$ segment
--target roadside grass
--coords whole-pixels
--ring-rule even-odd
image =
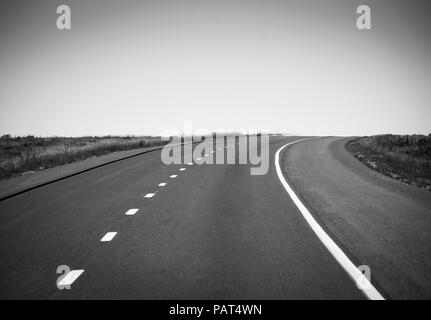
[[[421,135],[381,135],[366,137],[360,137],[347,141],[345,148],[356,158],[372,169],[393,178],[408,184],[424,187],[431,191],[431,134],[427,136]]]
[[[80,137],[76,138],[66,137],[59,137],[41,138],[32,136],[18,137],[13,137],[5,135],[0,138],[0,180],[7,179],[19,175],[26,174],[60,165],[74,162],[97,156],[103,155],[114,152],[163,145],[167,143],[159,137],[152,137],[148,136],[142,137],[127,136],[123,137],[116,136],[96,137]]]

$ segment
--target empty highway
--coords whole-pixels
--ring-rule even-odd
[[[165,165],[161,162],[160,151],[154,151],[92,170],[30,191],[0,202],[0,298],[7,299],[367,299],[348,273],[316,234],[284,187],[276,168],[277,151],[282,174],[322,228],[356,266],[365,264],[371,267],[373,286],[386,298],[430,297],[429,258],[430,202],[428,193],[403,191],[340,151],[340,138],[327,138],[305,141],[282,148],[288,143],[302,139],[297,137],[271,137],[269,144],[270,163],[268,175],[250,176],[250,165],[211,165],[203,164]],[[57,288],[57,266],[66,265],[72,270],[82,270],[73,282],[70,290]],[[400,251],[396,245],[409,244]],[[235,148],[233,141],[226,147]]]

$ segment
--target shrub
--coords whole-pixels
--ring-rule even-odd
[[[160,137],[135,137],[131,136],[123,137],[90,137],[68,138],[57,137],[49,138],[38,138],[33,136],[19,137],[13,138],[9,135],[5,135],[0,138],[0,180],[9,178],[27,171],[34,171],[52,167],[85,159],[90,157],[102,155],[117,151],[121,151],[166,144]]]

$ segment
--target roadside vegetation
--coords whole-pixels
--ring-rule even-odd
[[[132,136],[120,137],[116,136],[96,137],[81,137],[77,138],[61,137],[57,137],[43,138],[31,136],[19,137],[12,137],[9,135],[0,136],[0,181],[14,176],[26,174],[60,165],[74,162],[114,152],[162,145],[168,142],[161,141],[161,137],[136,137]]]
[[[427,136],[421,135],[382,135],[367,137],[361,137],[350,140],[346,143],[346,149],[356,158],[372,169],[405,183],[425,188],[431,191],[431,134]]]

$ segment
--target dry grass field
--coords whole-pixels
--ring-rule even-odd
[[[61,137],[40,138],[32,136],[18,137],[4,136],[0,137],[0,181],[17,175],[30,173],[36,171],[89,158],[106,154],[113,152],[162,145],[166,143],[159,137],[136,137],[132,136],[120,137],[116,136],[96,137],[81,137],[77,138]]]
[[[346,149],[351,153],[359,160],[371,168],[393,178],[409,184],[424,187],[431,190],[431,134],[427,136],[421,135],[382,135],[367,137],[361,137],[351,140],[346,143]]]

